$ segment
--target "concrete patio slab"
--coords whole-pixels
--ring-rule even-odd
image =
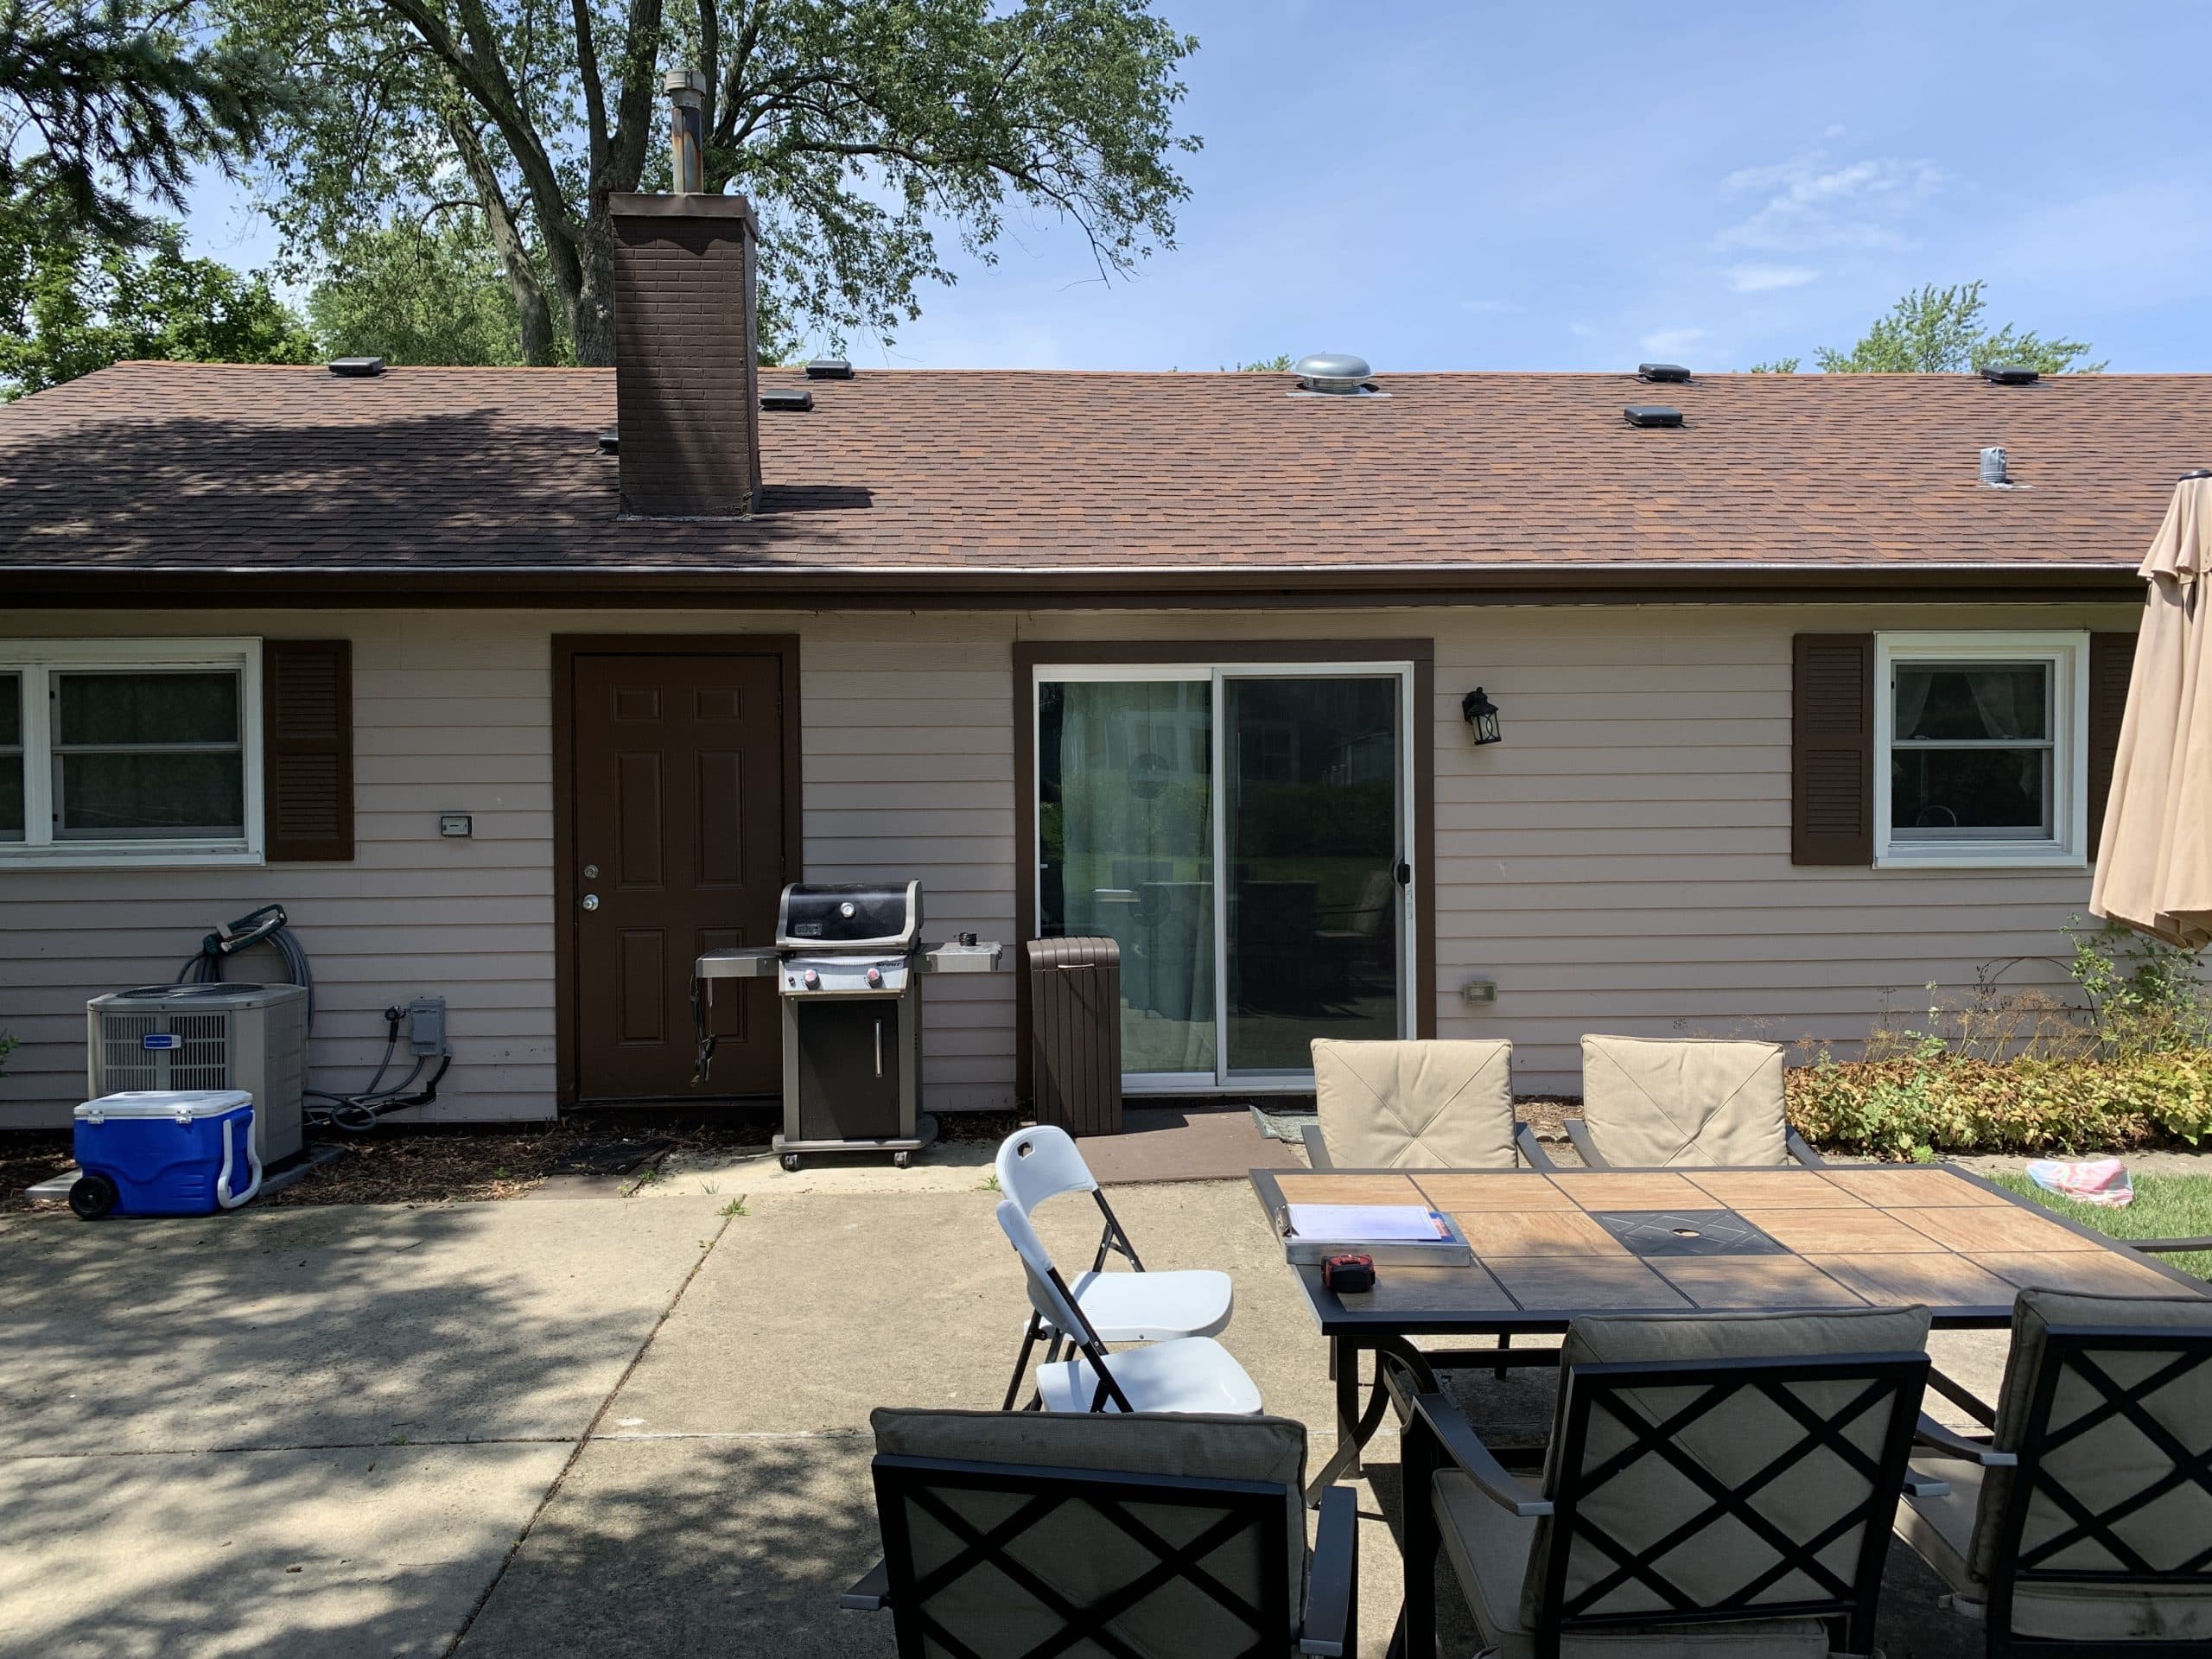
[[[230,1659],[231,1656],[315,1654],[318,1659],[393,1659],[445,1653],[572,1451],[569,1445],[511,1445],[0,1459],[0,1653],[50,1659]]]
[[[887,1153],[810,1154],[797,1172],[784,1170],[778,1154],[766,1147],[722,1154],[673,1154],[649,1181],[630,1183],[633,1196],[648,1198],[674,1197],[759,1198],[839,1193],[869,1196],[980,1191],[989,1176],[996,1145],[974,1141],[938,1141],[917,1154],[910,1168],[894,1168]]]
[[[316,1446],[580,1435],[724,1223],[709,1200],[647,1205],[616,1200],[591,1205],[499,1204],[280,1209],[217,1217],[83,1224],[66,1216],[35,1216],[9,1222],[0,1245],[0,1454]]]
[[[836,1596],[880,1558],[868,1467],[874,1444],[868,1435],[841,1432],[823,1436],[760,1439],[596,1440],[585,1448],[459,1646],[461,1659],[633,1659],[696,1655],[772,1655],[777,1659],[853,1659],[894,1652],[889,1619],[839,1611]]]
[[[835,1595],[876,1557],[866,1419],[877,1403],[996,1407],[1027,1308],[1020,1268],[992,1217],[997,1199],[974,1164],[949,1166],[960,1180],[916,1189],[913,1172],[855,1165],[823,1191],[753,1185],[743,1216],[723,1216],[734,1190],[538,1204],[283,1211],[203,1221],[85,1226],[62,1217],[0,1221],[0,1654],[218,1656],[300,1649],[338,1655],[477,1655],[861,1654],[889,1652],[888,1622],[837,1611]],[[1116,1187],[1109,1196],[1150,1268],[1217,1267],[1236,1281],[1236,1316],[1224,1337],[1275,1411],[1309,1425],[1309,1467],[1333,1446],[1325,1349],[1249,1187],[1242,1180]],[[1362,1484],[1362,1655],[1382,1654],[1401,1592],[1396,1434],[1388,1425],[1370,1446]],[[1883,1637],[1892,1659],[1966,1659],[1979,1631],[1937,1607],[1938,1586],[1904,1550],[1893,1551]],[[1539,1437],[1553,1407],[1546,1374],[1470,1371],[1453,1383],[1478,1422],[1508,1443]],[[1939,1335],[1938,1363],[1984,1395],[1994,1395],[2005,1351],[2003,1332]],[[1096,1209],[1080,1195],[1046,1205],[1039,1229],[1064,1265],[1087,1266],[1098,1236]],[[1447,1651],[1471,1650],[1472,1632],[1446,1585]]]

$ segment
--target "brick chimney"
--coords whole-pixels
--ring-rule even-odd
[[[620,499],[624,514],[649,518],[740,517],[754,510],[760,480],[754,311],[756,221],[747,200],[736,195],[618,194],[611,201],[614,251],[615,349]]]

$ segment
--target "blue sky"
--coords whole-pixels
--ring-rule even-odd
[[[2212,370],[2212,124],[2204,118],[2200,54],[2212,38],[2212,6],[1998,4],[1439,4],[1274,0],[1155,0],[1159,10],[1202,42],[1189,67],[1185,126],[1203,136],[1174,251],[1154,256],[1131,280],[1100,284],[1078,235],[1046,219],[1015,224],[993,266],[960,258],[957,286],[925,294],[925,315],[889,349],[853,341],[856,362],[930,366],[1209,368],[1283,352],[1355,351],[1378,368],[1617,369],[1655,355],[1713,371],[1850,341],[1908,287],[1986,277],[1993,321],[2088,339],[2115,370]],[[211,194],[192,226],[203,250],[245,264],[266,254],[265,238]]]

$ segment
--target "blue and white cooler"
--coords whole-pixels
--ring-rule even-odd
[[[256,1196],[263,1173],[252,1139],[252,1096],[240,1090],[184,1091],[155,1090],[115,1093],[80,1104],[74,1112],[74,1152],[81,1174],[68,1193],[71,1208],[83,1218],[95,1219],[111,1213],[146,1216],[203,1215],[238,1207]]]

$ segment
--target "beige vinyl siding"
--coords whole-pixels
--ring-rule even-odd
[[[84,1093],[84,1002],[99,992],[170,979],[213,925],[271,901],[284,903],[316,976],[317,1014],[309,1064],[315,1087],[357,1090],[366,1083],[383,1049],[383,1008],[422,993],[445,996],[455,1061],[427,1119],[530,1119],[551,1116],[554,1093],[551,948],[550,666],[543,637],[479,617],[404,614],[17,614],[0,625],[0,633],[92,638],[216,632],[353,640],[357,848],[354,861],[213,869],[142,868],[57,871],[0,868],[0,1027],[23,1040],[0,1083],[0,1124],[61,1121]],[[441,810],[473,812],[472,839],[442,839],[435,832]],[[234,963],[231,978],[283,977],[272,951]]]
[[[1435,753],[1437,984],[1428,987],[1440,1037],[1510,1037],[1521,1092],[1580,1094],[1580,1037],[1592,1031],[1654,1036],[1739,1035],[1832,1045],[1847,1055],[1886,1009],[1906,1016],[1926,1005],[1929,981],[1956,995],[1984,982],[2066,993],[2064,925],[2088,908],[2087,870],[1910,871],[1794,867],[1789,861],[1791,639],[1796,633],[1920,628],[2133,628],[2138,613],[2125,607],[1747,606],[1503,607],[1156,617],[1141,627],[1109,616],[1028,618],[1029,636],[1059,639],[1429,638],[1436,652],[1430,734]],[[1479,683],[1503,710],[1503,743],[1475,748],[1459,704]],[[1474,978],[1497,982],[1496,1004],[1466,1004],[1460,987]]]
[[[455,1058],[431,1120],[516,1120],[551,1116],[555,1101],[550,640],[555,632],[800,632],[804,869],[813,880],[922,880],[930,936],[968,931],[1011,942],[1013,929],[1011,620],[683,613],[268,613],[254,617],[22,613],[0,626],[7,637],[102,637],[224,631],[354,640],[357,858],[352,864],[287,864],[253,869],[0,870],[0,1028],[23,1040],[0,1083],[0,1125],[60,1122],[84,1091],[84,1001],[97,992],[170,978],[213,925],[273,900],[285,904],[318,980],[313,1083],[334,1090],[362,1086],[382,1049],[382,1008],[420,993],[445,995]],[[924,1079],[932,1108],[1005,1109],[1013,1105],[1013,978],[933,978],[925,988]],[[472,839],[440,838],[439,813],[471,812]],[[277,971],[242,959],[231,977]]]
[[[380,1049],[381,1007],[419,992],[448,996],[456,1058],[435,1116],[499,1120],[549,1116],[554,1097],[550,638],[566,632],[797,632],[802,640],[803,816],[810,880],[922,880],[931,938],[968,930],[1007,942],[1016,969],[1014,888],[1031,855],[1014,843],[1014,639],[1433,639],[1437,662],[1427,734],[1436,751],[1438,983],[1423,987],[1444,1036],[1511,1036],[1523,1092],[1579,1092],[1579,1038],[1586,1031],[1808,1038],[1849,1050],[1885,1009],[1920,1007],[1925,984],[2063,987],[2064,923],[2087,908],[2087,871],[1883,871],[1794,868],[1788,862],[1790,641],[1796,632],[1940,627],[2133,627],[2127,607],[1615,607],[1030,615],[461,613],[236,615],[17,613],[0,632],[60,636],[238,632],[354,639],[359,857],[355,863],[219,870],[0,871],[0,1027],[26,1039],[0,1084],[0,1123],[57,1121],[81,1094],[83,1001],[98,991],[170,976],[210,925],[276,899],[288,904],[321,985],[314,1077],[319,1087],[359,1086]],[[1013,1102],[1014,974],[926,984],[924,1079],[935,1109],[1005,1109]],[[1477,751],[1458,702],[1480,683],[1503,709],[1504,743]],[[440,811],[472,812],[474,840],[438,838]],[[1471,1007],[1459,987],[1478,976],[1499,982],[1497,1004]]]

